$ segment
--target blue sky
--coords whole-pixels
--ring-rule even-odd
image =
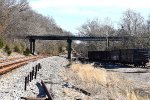
[[[78,28],[89,19],[92,19],[97,18],[101,20],[103,20],[107,18],[107,17],[111,19],[113,24],[116,26],[118,22],[119,22],[123,12],[127,10],[128,9],[134,10],[137,12],[141,13],[142,16],[146,19],[148,19],[148,17],[150,14],[150,0],[28,0],[32,9],[36,10],[37,12],[42,14],[46,16],[52,16],[55,20],[57,24],[61,27],[66,30],[74,33],[77,32],[77,28]]]

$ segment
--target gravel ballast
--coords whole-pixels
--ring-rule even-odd
[[[94,83],[89,85],[94,87],[96,88],[90,88],[93,90],[89,90],[87,83],[77,77],[77,75],[81,75],[71,70],[71,66],[68,66],[69,63],[67,59],[63,57],[54,56],[52,57],[44,58],[34,62],[31,62],[26,65],[0,76],[0,100],[21,100],[20,96],[21,97],[35,97],[33,98],[40,97],[44,97],[45,93],[41,85],[41,81],[42,79],[45,83],[49,91],[51,91],[54,100],[104,100],[108,100],[112,99],[117,100],[127,100],[125,96],[126,88],[128,89],[128,87],[133,87],[133,90],[139,94],[143,96],[143,94],[150,95],[150,76],[150,69],[136,68],[124,68],[108,69],[100,68],[100,70],[106,71],[107,84],[106,85],[102,85]],[[27,86],[27,90],[25,92],[24,87],[25,77],[32,71],[32,67],[34,67],[39,63],[40,63],[42,67],[37,73],[37,78],[32,80]],[[71,85],[74,85],[81,89],[86,90],[91,93],[91,96],[87,96],[84,94],[74,89],[70,88]],[[68,81],[70,85],[67,87],[63,87]],[[97,93],[93,94],[92,91],[98,91]]]
[[[54,98],[58,98],[57,100],[61,100],[60,97],[61,98],[63,94],[61,95],[62,91],[61,93],[59,93],[62,86],[63,82],[61,75],[61,74],[64,70],[64,65],[65,67],[68,63],[68,60],[64,58],[55,56],[46,58],[33,62],[31,62],[26,65],[16,69],[6,74],[0,76],[0,100],[21,100],[20,97],[36,97],[41,95],[41,96],[43,95],[38,93],[42,93],[42,89],[40,89],[41,85],[39,84],[41,81],[42,80],[45,82],[50,83],[48,82],[55,83],[53,86],[51,86],[48,84],[46,84],[47,87],[52,89],[53,95]],[[40,63],[42,67],[37,73],[37,78],[32,80],[27,86],[27,90],[25,92],[24,89],[24,82],[25,76],[26,76],[32,71],[32,67],[34,67],[39,63]]]

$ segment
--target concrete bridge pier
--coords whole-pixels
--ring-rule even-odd
[[[68,46],[68,57],[67,58],[71,60],[71,55],[72,47],[71,49],[72,40],[70,39],[67,40]]]

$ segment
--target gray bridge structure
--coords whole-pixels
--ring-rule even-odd
[[[71,47],[72,41],[76,40],[83,41],[106,41],[106,45],[108,49],[109,45],[109,41],[118,41],[127,40],[130,38],[128,37],[123,37],[111,36],[105,37],[101,36],[103,37],[91,36],[92,37],[87,36],[83,37],[79,36],[61,36],[55,35],[52,35],[48,36],[28,36],[25,38],[29,39],[30,45],[30,53],[34,55],[35,49],[35,41],[38,40],[63,40],[67,41],[68,47],[68,59],[71,59],[71,49],[72,51]]]

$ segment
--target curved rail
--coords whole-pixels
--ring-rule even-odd
[[[26,57],[18,59],[15,60],[2,63],[0,63],[0,75],[1,75],[14,69],[24,65],[31,61],[34,61],[38,59],[43,58],[42,56],[29,56],[27,57]]]

